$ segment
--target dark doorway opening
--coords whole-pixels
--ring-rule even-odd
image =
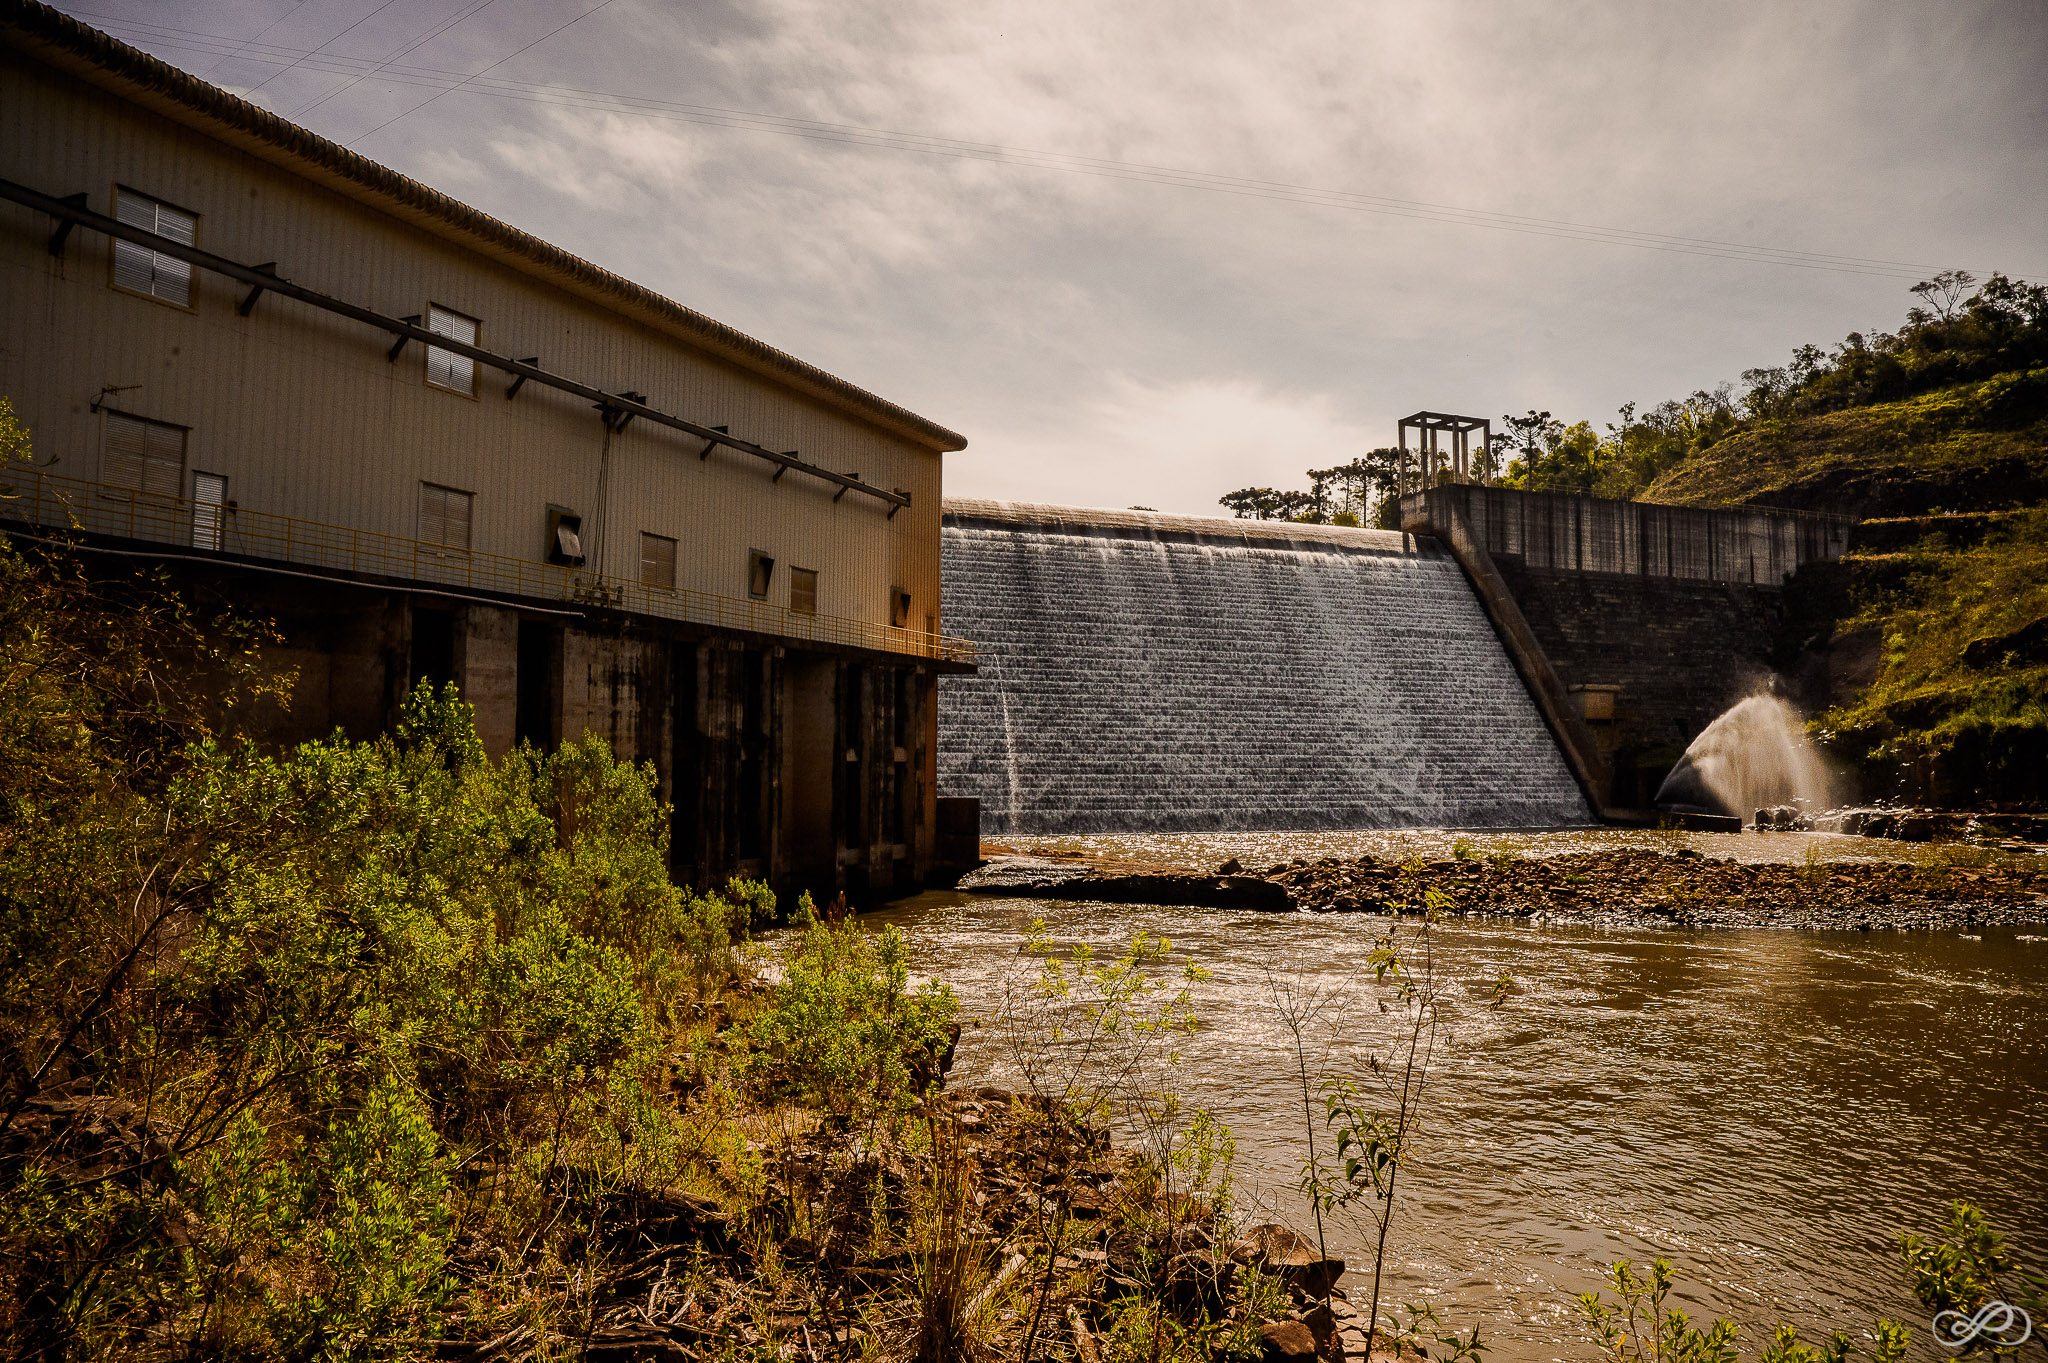
[[[740,861],[758,861],[763,855],[764,800],[763,775],[768,748],[766,719],[765,660],[761,652],[750,648],[742,653],[741,684],[742,697],[737,802],[737,850]]]
[[[559,629],[549,622],[523,619],[518,624],[516,692],[516,739],[543,752],[549,751],[556,745],[555,717],[558,688]]]
[[[410,674],[413,685],[425,680],[437,689],[454,681],[454,625],[452,611],[414,606],[411,611]]]
[[[866,888],[866,855],[871,839],[863,755],[866,746],[863,720],[865,671],[849,666],[840,669],[838,704],[838,737],[836,758],[838,797],[836,802],[841,844],[849,855],[848,885],[852,888]]]
[[[901,669],[892,673],[892,694],[891,698],[893,751],[891,791],[889,806],[888,836],[891,844],[902,845],[907,842],[908,805],[911,796],[908,760],[911,734],[909,727],[911,690],[909,674]]]
[[[703,744],[699,713],[697,648],[691,644],[676,647],[671,663],[673,751],[671,761],[672,816],[670,858],[672,878],[682,884],[694,883],[703,843],[701,821],[705,780],[703,769]]]

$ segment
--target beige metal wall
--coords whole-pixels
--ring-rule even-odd
[[[640,531],[677,538],[677,586],[744,598],[749,548],[778,559],[771,600],[786,605],[792,566],[819,571],[819,612],[886,624],[891,587],[912,593],[912,629],[938,614],[941,455],[644,326],[9,52],[0,52],[0,175],[54,196],[85,191],[94,210],[111,214],[116,183],[197,213],[199,247],[250,264],[274,260],[284,277],[391,315],[424,314],[432,302],[481,319],[478,343],[610,391],[639,390],[662,409],[913,495],[893,521],[879,501],[793,473],[772,484],[770,465],[723,450],[702,461],[688,436],[638,422],[613,440],[601,570],[637,578]],[[271,295],[239,317],[240,286],[198,271],[190,310],[113,289],[110,242],[81,229],[60,261],[45,249],[52,224],[27,208],[0,202],[0,388],[31,429],[39,459],[74,477],[99,478],[104,417],[89,410],[104,389],[107,407],[190,427],[187,469],[224,474],[239,506],[405,536],[416,534],[420,480],[475,492],[474,550],[541,559],[548,503],[572,507],[594,528],[603,426],[582,401],[530,384],[507,402],[504,375],[479,367],[475,399],[427,387],[420,345],[388,364],[383,334]]]

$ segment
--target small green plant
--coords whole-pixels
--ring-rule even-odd
[[[1326,1219],[1334,1214],[1361,1215],[1373,1244],[1372,1290],[1367,1318],[1366,1354],[1370,1355],[1381,1330],[1380,1307],[1387,1240],[1395,1213],[1397,1185],[1419,1123],[1440,1021],[1433,933],[1439,918],[1456,904],[1450,892],[1422,884],[1423,863],[1412,859],[1402,869],[1397,898],[1386,903],[1390,913],[1420,912],[1422,921],[1412,927],[1392,926],[1377,939],[1366,960],[1381,996],[1374,1001],[1380,1013],[1397,1017],[1396,1042],[1387,1055],[1368,1055],[1373,1093],[1349,1076],[1313,1076],[1309,1059],[1312,1031],[1339,1024],[1351,990],[1350,983],[1304,982],[1267,968],[1267,982],[1277,1013],[1290,1033],[1302,1099],[1306,1144],[1298,1184],[1314,1216],[1318,1253],[1328,1259]],[[1334,1139],[1334,1153],[1325,1159],[1318,1131]],[[1320,1122],[1313,1107],[1316,1092],[1323,1099]]]
[[[1489,1347],[1483,1340],[1476,1325],[1462,1336],[1444,1323],[1433,1305],[1404,1303],[1399,1306],[1399,1318],[1390,1315],[1386,1334],[1393,1344],[1396,1359],[1409,1355],[1436,1363],[1481,1363]]]
[[[1736,1363],[1738,1326],[1722,1318],[1701,1329],[1684,1310],[1664,1304],[1674,1282],[1671,1261],[1659,1257],[1640,1273],[1628,1260],[1617,1261],[1610,1266],[1609,1285],[1617,1300],[1610,1305],[1601,1292],[1585,1292],[1577,1298],[1578,1307],[1592,1328],[1601,1354],[1611,1363]]]
[[[1209,977],[1206,969],[1191,960],[1180,967],[1178,984],[1170,983],[1172,943],[1162,935],[1140,930],[1120,957],[1103,962],[1085,942],[1062,951],[1054,947],[1044,920],[1036,920],[1022,950],[1039,961],[1036,972],[1006,985],[996,1018],[1006,1050],[1037,1101],[1032,1119],[1042,1128],[1027,1182],[1042,1184],[1072,1126],[1120,1118],[1138,1131],[1139,1177],[1152,1188],[1146,1233],[1163,1232],[1194,1210],[1196,1194],[1227,1198],[1228,1128],[1205,1112],[1184,1110],[1172,1079],[1180,1060],[1179,1039],[1198,1029],[1191,988]],[[1035,1205],[1032,1227],[1044,1255],[1022,1348],[1028,1357],[1041,1332],[1072,1210],[1072,1187],[1063,1179]],[[1154,1357],[1164,1348],[1173,1323],[1149,1306],[1144,1309]],[[1121,1320],[1117,1329],[1132,1328],[1134,1316]]]
[[[1998,1301],[2026,1312],[2033,1322],[2033,1338],[2047,1354],[2048,1350],[2048,1279],[2023,1267],[2008,1248],[2005,1237],[1990,1226],[1981,1208],[1964,1200],[1951,1202],[1949,1224],[1934,1238],[1908,1233],[1901,1237],[1901,1252],[1917,1298],[1934,1316],[1936,1339],[1964,1355],[2016,1356],[2021,1345],[2011,1330],[1973,1330],[1963,1339],[1967,1324],[1990,1304]]]
[[[1611,1304],[1601,1292],[1582,1293],[1576,1303],[1594,1332],[1595,1341],[1608,1363],[1736,1363],[1739,1326],[1720,1318],[1701,1329],[1684,1310],[1664,1304],[1675,1282],[1670,1260],[1659,1257],[1642,1271],[1625,1259],[1609,1266],[1609,1286],[1616,1298]],[[1780,1324],[1758,1356],[1760,1363],[1843,1363],[1859,1350],[1848,1334],[1836,1329],[1819,1345],[1801,1342],[1796,1327]],[[1881,1319],[1875,1323],[1868,1352],[1873,1363],[1900,1363],[1910,1344],[1910,1332],[1897,1322]]]
[[[1470,862],[1478,859],[1479,855],[1477,847],[1469,838],[1459,837],[1454,839],[1452,846],[1452,854],[1455,860],[1462,862]]]
[[[1797,874],[1801,889],[1808,894],[1817,894],[1825,888],[1832,873],[1831,866],[1821,855],[1817,844],[1809,843],[1804,852],[1803,863]]]

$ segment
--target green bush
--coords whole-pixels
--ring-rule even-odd
[[[935,1078],[938,1059],[951,1045],[957,1001],[947,987],[931,982],[910,990],[902,936],[894,926],[870,933],[852,919],[836,924],[818,919],[807,895],[799,900],[795,939],[783,960],[784,976],[769,1005],[748,1024],[752,1077],[763,1090],[843,1118],[882,1110],[912,1094],[921,1079]]]

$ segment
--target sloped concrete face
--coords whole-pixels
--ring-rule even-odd
[[[962,502],[950,503],[942,544],[945,628],[978,641],[979,674],[940,679],[939,794],[979,798],[984,834],[1427,826],[1514,827],[1585,823],[1591,817],[1580,791],[1456,563],[1428,542],[1384,532]]]

